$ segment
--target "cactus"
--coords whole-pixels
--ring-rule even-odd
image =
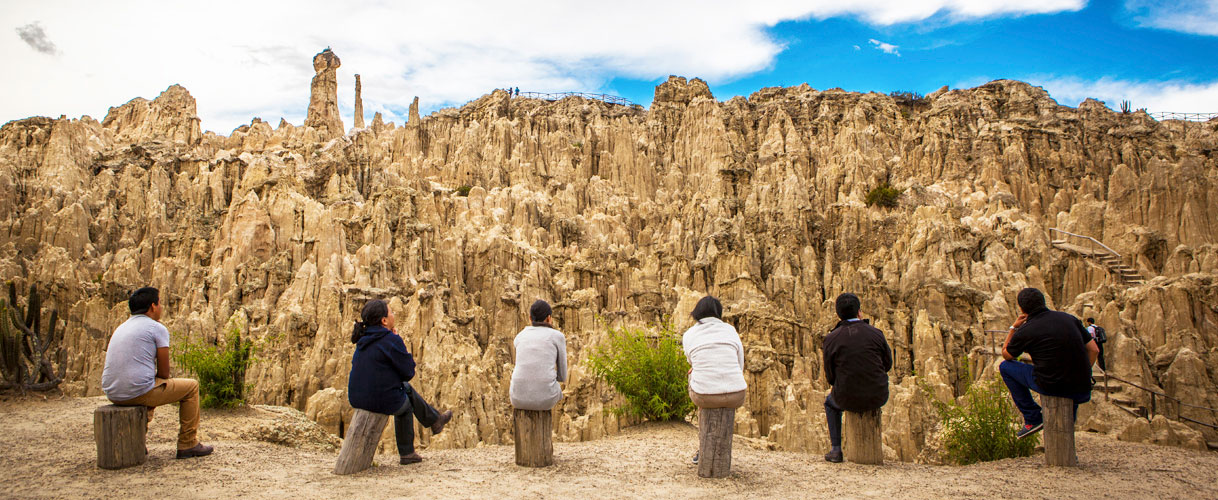
[[[1131,102],[1127,100],[1122,100],[1120,104],[1120,109],[1123,114],[1130,114],[1132,107]]]
[[[62,338],[61,332],[57,334],[59,310],[52,310],[47,327],[43,330],[41,313],[42,302],[35,286],[31,284],[24,314],[20,310],[17,299],[16,285],[11,280],[8,284],[8,302],[0,301],[0,386],[0,390],[15,389],[23,391],[45,391],[57,387],[64,377],[66,366],[66,354],[59,345]],[[48,350],[58,363],[58,371],[54,363],[48,359]]]

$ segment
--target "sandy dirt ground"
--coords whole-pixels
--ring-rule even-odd
[[[450,497],[497,498],[708,498],[725,496],[748,498],[898,498],[902,500],[949,498],[1218,498],[1218,454],[1130,443],[1080,432],[1077,437],[1080,467],[1073,469],[1044,467],[1042,455],[963,467],[891,463],[880,466],[827,463],[818,455],[761,450],[739,439],[733,451],[733,473],[728,479],[699,479],[690,458],[697,445],[696,429],[686,424],[647,424],[630,428],[619,436],[585,443],[554,443],[556,465],[541,470],[516,467],[510,445],[457,450],[420,450],[426,461],[408,466],[397,465],[397,455],[377,455],[375,467],[354,476],[336,476],[331,473],[337,454],[333,441],[295,412],[269,407],[203,412],[201,437],[217,449],[212,456],[186,460],[173,460],[177,423],[177,408],[161,408],[149,429],[147,464],[116,471],[97,469],[91,411],[106,402],[100,398],[80,398],[27,396],[0,398],[0,498],[431,498]]]

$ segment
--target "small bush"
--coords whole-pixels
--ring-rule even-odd
[[[607,328],[608,340],[593,348],[588,359],[588,364],[593,374],[611,385],[627,402],[613,411],[657,421],[682,419],[695,408],[688,395],[686,379],[690,366],[685,358],[680,338],[669,321],[664,321],[659,325],[648,328]]]
[[[464,185],[457,187],[455,191],[457,195],[462,197],[467,196],[472,188],[470,185]]]
[[[966,391],[963,406],[955,401],[945,402],[937,400],[927,385],[921,387],[932,401],[940,418],[944,431],[943,440],[946,460],[962,465],[1007,458],[1031,456],[1039,441],[1039,434],[1016,440],[1016,433],[1021,427],[1021,416],[1012,403],[1005,384],[1000,380],[994,379],[984,382],[974,383]]]
[[[889,93],[889,96],[900,103],[920,101],[924,99],[923,95],[917,92],[907,91],[894,91]]]
[[[234,327],[229,331],[226,348],[205,341],[191,342],[182,345],[174,356],[176,362],[197,378],[200,391],[200,406],[205,408],[220,407],[236,407],[244,404],[245,374],[249,366],[254,349],[253,343],[249,340],[241,340],[239,327]]]
[[[898,189],[891,187],[888,182],[884,182],[867,193],[865,200],[866,206],[872,206],[877,205],[885,207],[896,207],[898,198],[902,194],[903,190]]]

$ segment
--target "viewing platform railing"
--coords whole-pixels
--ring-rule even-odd
[[[634,103],[624,98],[615,95],[578,92],[558,92],[552,93],[530,92],[519,92],[516,96],[520,97],[555,101],[570,97],[579,97],[602,101],[611,104],[630,106]]]
[[[1149,115],[1154,119],[1158,121],[1171,120],[1178,120],[1204,122],[1212,119],[1218,117],[1218,113],[1199,113],[1177,112],[1150,112]]]

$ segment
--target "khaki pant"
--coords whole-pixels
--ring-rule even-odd
[[[199,421],[199,399],[198,382],[192,379],[178,378],[165,379],[156,378],[152,389],[140,396],[129,400],[121,401],[112,401],[115,405],[124,406],[148,406],[148,422],[152,420],[154,407],[173,403],[180,402],[179,416],[180,426],[177,448],[181,450],[192,448],[198,444],[197,433]]]
[[[746,396],[746,391],[739,391],[731,393],[706,395],[698,394],[689,389],[688,393],[690,398],[695,405],[700,408],[739,408],[745,402]]]

